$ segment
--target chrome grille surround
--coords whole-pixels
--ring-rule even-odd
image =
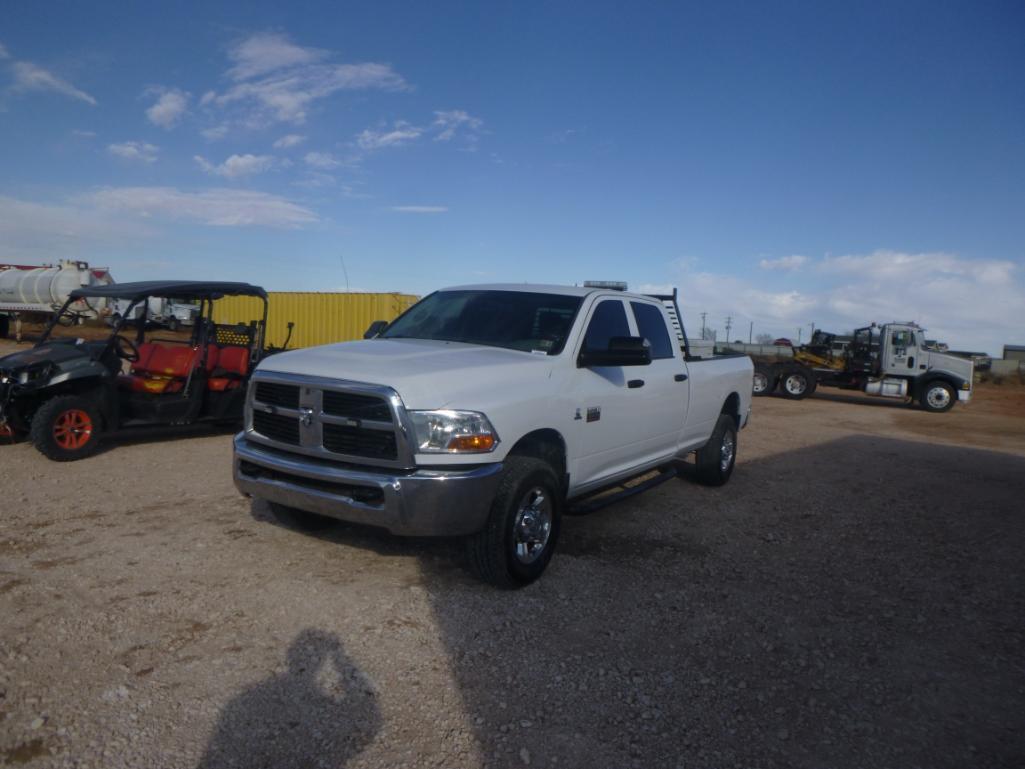
[[[245,431],[246,439],[283,451],[302,454],[326,460],[375,467],[410,470],[415,467],[414,454],[415,434],[401,399],[395,390],[387,386],[337,379],[257,370],[250,381],[246,398]],[[331,451],[324,446],[323,425],[336,425],[388,433],[394,436],[396,453],[394,459],[390,459]],[[328,392],[381,398],[391,412],[391,421],[370,420],[331,415],[324,412],[323,395]],[[277,441],[254,430],[252,414],[257,411],[293,418],[299,423],[300,445]],[[256,400],[257,386],[259,382],[296,386],[299,390],[298,409],[293,409]]]

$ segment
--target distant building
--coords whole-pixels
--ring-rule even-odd
[[[1010,360],[1025,361],[1025,345],[1004,345],[1002,358],[1005,360]]]

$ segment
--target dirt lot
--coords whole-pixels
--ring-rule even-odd
[[[801,402],[759,398],[732,483],[714,491],[680,479],[589,517],[567,519],[558,556],[541,582],[517,593],[499,593],[474,582],[465,569],[457,542],[400,540],[338,523],[315,536],[290,528],[236,493],[230,480],[230,436],[205,433],[114,446],[92,459],[66,466],[48,462],[29,445],[0,446],[0,764],[83,767],[537,767],[1019,767],[1025,764],[1025,391],[991,387],[969,407],[939,416],[831,395]]]

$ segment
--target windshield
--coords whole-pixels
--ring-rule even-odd
[[[408,338],[458,342],[500,347],[528,352],[543,352],[550,355],[558,354],[563,348],[582,298],[553,294],[510,291],[458,290],[437,292],[428,296],[392,323],[381,336],[385,338]]]

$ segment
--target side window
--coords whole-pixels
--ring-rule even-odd
[[[652,360],[659,359],[672,358],[674,354],[672,341],[667,329],[662,313],[657,306],[640,302],[631,302],[632,307],[637,324],[640,336],[645,338],[651,347],[651,356]]]
[[[913,341],[912,332],[907,330],[897,330],[892,333],[891,344],[895,347],[905,348],[913,345]]]
[[[594,312],[589,323],[584,339],[584,349],[603,350],[608,348],[609,340],[613,337],[631,336],[625,310],[621,301],[617,300],[606,300],[599,303]]]

